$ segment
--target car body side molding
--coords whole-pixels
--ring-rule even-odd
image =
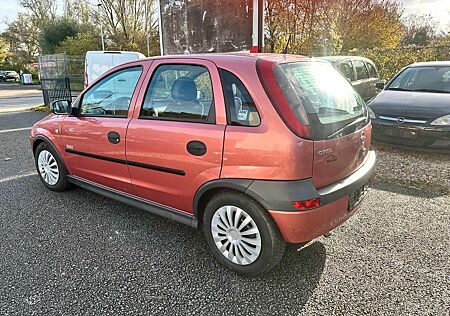
[[[68,176],[69,182],[82,188],[118,201],[126,204],[149,212],[172,220],[192,227],[197,228],[198,224],[197,219],[191,214],[150,201],[110,188],[93,182],[76,176]]]
[[[98,159],[122,164],[149,169],[178,175],[183,176],[185,175],[185,171],[161,166],[146,164],[138,162],[124,160],[105,156],[89,153],[79,151],[67,148],[69,149],[64,150],[68,153],[79,155],[96,159]]]

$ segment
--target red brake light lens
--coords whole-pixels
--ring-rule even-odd
[[[259,59],[256,65],[258,74],[267,95],[275,108],[285,123],[293,133],[302,138],[311,139],[311,134],[307,116],[303,108],[298,109],[300,113],[298,119],[293,112],[293,110],[290,105],[283,90],[280,86],[279,78],[277,78],[276,74],[280,75],[284,74],[278,64],[269,60]],[[286,89],[293,89],[287,86]],[[289,84],[286,79],[286,83]]]
[[[306,210],[318,207],[320,206],[320,198],[313,198],[315,199],[311,199],[302,201],[296,201],[292,202],[292,205],[296,208],[300,210]]]

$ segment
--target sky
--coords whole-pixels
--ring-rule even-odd
[[[441,29],[447,31],[450,27],[450,0],[396,0],[403,4],[407,13],[431,14],[437,21]],[[17,13],[22,9],[16,0],[0,0],[0,32],[4,31],[7,26],[6,23],[13,21]],[[59,0],[60,4],[63,1]]]
[[[440,27],[441,31],[449,31],[450,27],[450,0],[396,0],[404,5],[406,13],[429,14],[434,18]]]

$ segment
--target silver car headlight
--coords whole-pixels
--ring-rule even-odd
[[[431,125],[448,126],[450,126],[450,114],[446,115],[445,115],[436,119],[432,122],[431,121]]]
[[[369,115],[371,119],[375,119],[376,117],[376,116],[372,109],[371,109],[368,105],[367,108]]]

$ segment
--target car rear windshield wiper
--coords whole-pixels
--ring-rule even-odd
[[[325,113],[342,114],[351,114],[348,111],[332,107],[322,106],[318,107],[319,113]]]
[[[403,91],[415,91],[413,90],[399,87],[390,87],[385,90],[388,90]]]
[[[416,89],[412,91],[419,92],[424,92],[441,93],[450,93],[450,91],[443,90],[437,89]]]
[[[344,126],[338,130],[327,137],[327,139],[328,139],[332,138],[340,133],[341,133],[350,128],[354,127],[354,126],[367,121],[367,117],[363,116],[348,124]]]

